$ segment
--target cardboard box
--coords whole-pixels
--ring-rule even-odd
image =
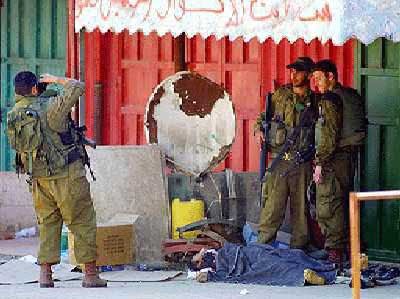
[[[96,262],[97,266],[131,264],[134,260],[135,251],[134,240],[134,228],[133,224],[127,224],[123,225],[97,225],[97,232],[96,242],[97,248],[97,258]],[[68,237],[69,260],[70,264],[77,265],[74,252],[74,238],[70,231]]]

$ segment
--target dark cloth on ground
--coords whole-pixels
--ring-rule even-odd
[[[276,286],[303,286],[305,282],[304,277],[304,269],[311,269],[326,280],[326,284],[333,284],[336,278],[336,272],[334,264],[324,261],[315,260],[307,255],[301,250],[297,249],[276,249],[269,245],[254,243],[244,246],[227,243],[218,252],[216,266],[216,272],[209,272],[209,280],[217,282],[237,283],[260,284]]]

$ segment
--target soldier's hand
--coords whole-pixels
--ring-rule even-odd
[[[255,131],[254,134],[256,138],[257,142],[258,140],[260,144],[265,142],[265,138],[263,133],[260,131]]]
[[[322,167],[319,165],[315,166],[315,167],[313,175],[313,179],[316,184],[318,184],[322,183],[322,178],[323,180],[322,173]]]
[[[41,82],[48,83],[57,83],[59,78],[56,76],[49,74],[44,74],[40,75],[40,77],[39,81]]]

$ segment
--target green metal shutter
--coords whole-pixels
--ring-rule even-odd
[[[0,171],[12,170],[13,166],[13,160],[14,156],[8,144],[5,132],[6,126],[6,114],[14,104],[13,79],[16,73],[23,70],[29,70],[37,74],[44,73],[50,73],[58,75],[64,75],[65,71],[67,18],[67,0],[5,0],[1,8],[1,32],[0,61],[1,65],[0,72],[0,107],[1,111],[0,148]]]
[[[365,190],[387,190],[400,189],[400,43],[394,43],[385,39],[379,39],[367,47],[359,43],[356,55],[355,82],[357,82],[358,88],[365,97],[368,120],[368,137],[365,152],[364,175],[363,181]],[[365,203],[362,207],[361,225],[362,229],[362,237],[367,246],[370,257],[374,259],[400,262],[400,200],[380,201]]]

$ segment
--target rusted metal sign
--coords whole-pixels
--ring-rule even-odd
[[[167,78],[158,85],[150,97],[145,111],[145,127],[147,142],[152,143],[157,143],[165,154],[168,161],[178,170],[197,176],[210,170],[226,157],[234,141],[236,128],[234,107],[229,94],[220,86],[208,79],[198,74],[189,72],[179,72]]]

